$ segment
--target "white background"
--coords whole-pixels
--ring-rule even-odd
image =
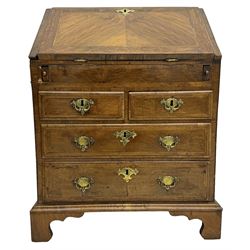
[[[249,249],[249,225],[250,221],[249,190],[250,168],[249,159],[250,149],[249,116],[250,76],[249,51],[250,41],[249,36],[250,15],[248,1],[213,0],[205,1],[192,0],[180,1],[166,1],[154,0],[150,1],[122,0],[116,1],[94,0],[90,1],[36,0],[10,0],[1,2],[0,25],[0,64],[0,116],[1,120],[0,141],[0,249],[44,249],[110,249],[211,249]],[[124,7],[133,6],[196,6],[204,8],[217,41],[223,55],[221,78],[217,151],[216,198],[224,208],[221,240],[203,240],[198,232],[201,224],[199,220],[188,221],[186,217],[172,217],[166,212],[95,213],[87,213],[81,219],[69,218],[62,222],[56,221],[51,224],[54,234],[52,240],[47,243],[32,243],[30,237],[29,211],[36,199],[35,147],[34,143],[33,116],[28,55],[43,15],[45,9],[54,6],[120,6]]]

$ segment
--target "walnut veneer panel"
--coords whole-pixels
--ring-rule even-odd
[[[150,83],[152,84],[166,82],[179,82],[184,81],[197,82],[203,80],[203,64],[168,64],[156,65],[158,64],[145,65],[141,64],[125,65],[106,64],[106,65],[91,63],[93,62],[88,62],[82,65],[72,64],[74,65],[48,65],[48,78],[49,82],[83,83],[92,84],[90,83],[113,84],[117,84],[130,83],[131,86],[136,83],[139,85],[143,83]]]
[[[128,59],[132,56],[138,58],[154,58],[164,54],[169,55],[177,54],[182,56],[191,55],[197,58],[206,58],[210,57],[214,54],[221,56],[214,40],[202,9],[196,8],[135,8],[133,13],[126,15],[117,12],[116,10],[123,8],[109,8],[83,9],[73,8],[69,9],[65,8],[54,8],[46,11],[46,18],[30,56],[32,57],[37,56],[41,59],[63,58],[67,58],[84,55],[88,58],[100,58],[104,56],[108,57]]]

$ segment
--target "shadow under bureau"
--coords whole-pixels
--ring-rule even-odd
[[[214,199],[215,174],[216,126],[221,55],[213,36],[203,10],[198,8],[55,8],[47,10],[30,54],[30,64],[34,111],[37,167],[37,201],[31,211],[32,241],[48,241],[52,235],[49,223],[54,220],[64,220],[67,216],[80,217],[86,212],[101,211],[168,211],[172,215],[185,215],[190,219],[196,218],[202,220],[201,235],[206,239],[220,238],[222,208]]]

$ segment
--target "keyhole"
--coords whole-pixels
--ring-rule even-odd
[[[126,172],[126,176],[127,175],[129,174],[129,170],[127,168],[125,172]]]
[[[170,101],[170,106],[173,106],[173,100]]]
[[[127,138],[126,137],[126,132],[124,132],[123,137]]]
[[[125,14],[126,13],[126,9],[124,9]]]
[[[85,101],[81,100],[81,106],[84,106],[84,102]]]

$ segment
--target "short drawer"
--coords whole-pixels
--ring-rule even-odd
[[[213,98],[212,91],[178,91],[174,92],[129,92],[129,120],[163,120],[186,119],[211,119],[212,117]]]
[[[39,91],[39,110],[41,119],[46,119],[85,120],[110,120],[114,119],[119,120],[124,120],[124,92],[91,92],[57,91]]]
[[[46,163],[44,169],[44,190],[43,194],[45,202],[86,202],[109,201],[168,201],[203,201],[208,200],[208,182],[209,162],[175,162],[157,161],[137,162],[123,162],[73,163]]]
[[[42,153],[43,157],[58,157],[62,158],[69,157],[95,158],[98,157],[102,158],[137,157],[155,157],[157,156],[167,158],[210,157],[211,129],[211,123],[188,123],[182,124],[174,123],[172,124],[126,124],[122,125],[106,124],[101,125],[97,124],[42,124]]]
[[[123,86],[130,86],[136,83],[144,84],[145,83],[155,84],[165,82],[196,82],[206,80],[204,74],[204,65],[199,63],[174,63],[176,62],[144,63],[145,64],[127,62],[121,63],[113,62],[99,63],[88,62],[81,64],[62,64],[48,65],[47,74],[48,74],[47,81],[58,83],[83,83],[91,84],[91,86],[96,83],[101,85],[106,84],[114,86],[114,84],[123,84]]]

